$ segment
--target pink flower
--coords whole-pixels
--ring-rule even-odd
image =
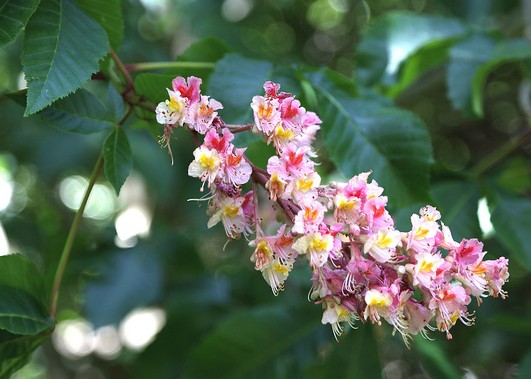
[[[251,107],[254,113],[255,126],[257,130],[267,136],[270,136],[273,131],[277,125],[281,122],[281,114],[279,108],[279,103],[277,99],[269,99],[262,96],[255,96],[252,100]]]
[[[436,221],[427,220],[415,214],[411,216],[412,230],[409,232],[408,237],[407,249],[410,249],[416,252],[425,252],[432,253],[436,248],[436,237],[439,230],[439,226]]]
[[[328,259],[330,252],[336,247],[333,236],[329,234],[322,234],[318,231],[313,233],[306,234],[297,239],[293,245],[293,249],[302,255],[306,254],[309,258],[311,267],[322,267]]]
[[[229,150],[232,149],[232,145],[230,142],[234,139],[234,135],[227,129],[222,129],[222,133],[221,137],[216,130],[212,128],[206,133],[204,141],[204,146],[210,149],[215,149],[218,153],[222,155],[226,155]]]
[[[170,99],[159,103],[156,108],[156,118],[158,123],[163,124],[167,124],[172,125],[177,124],[182,126],[184,122],[186,113],[188,109],[188,99],[181,97],[179,92],[175,92],[168,89],[167,90]]]
[[[221,168],[222,159],[216,149],[210,149],[204,145],[203,145],[193,151],[194,159],[190,164],[188,168],[188,175],[192,177],[197,177],[203,181],[203,184],[208,181],[208,186],[210,187],[216,178]]]
[[[251,229],[248,220],[243,211],[243,205],[245,198],[241,196],[234,197],[230,197],[222,194],[216,197],[214,197],[210,204],[208,212],[211,216],[207,224],[209,229],[221,221],[228,237],[234,239],[238,238],[243,232],[246,236],[251,233]]]
[[[504,299],[508,293],[501,288],[509,278],[508,265],[508,259],[501,257],[496,260],[488,260],[483,262],[483,266],[485,270],[485,277],[487,281],[488,289],[490,295],[496,297],[499,295]]]
[[[174,91],[179,92],[182,97],[187,98],[190,105],[195,103],[200,100],[200,86],[203,81],[199,78],[192,76],[188,77],[187,80],[180,76],[175,78],[172,82],[172,86]]]
[[[436,316],[436,322],[437,326],[440,331],[446,332],[448,340],[452,338],[451,334],[449,332],[450,328],[460,319],[467,326],[472,325],[473,321],[467,311],[467,306],[470,302],[470,297],[462,286],[457,284],[447,284],[438,290],[433,298],[429,301],[429,309],[435,310]]]
[[[396,248],[401,245],[401,233],[396,230],[379,229],[377,233],[371,235],[364,245],[364,252],[370,254],[378,263],[384,263],[392,261],[395,255]]]
[[[187,114],[188,116],[186,121],[189,126],[196,131],[201,134],[205,134],[211,126],[214,119],[217,115],[215,111],[223,108],[222,104],[217,101],[213,99],[209,100],[208,96],[201,96],[201,101],[194,103],[190,106]]]
[[[238,149],[233,146],[232,152],[230,152],[224,157],[223,168],[222,181],[229,183],[235,186],[239,186],[248,182],[252,173],[252,169],[250,165],[244,158],[244,153],[247,148]]]
[[[314,232],[318,231],[319,227],[323,221],[326,209],[323,205],[318,202],[314,202],[305,206],[299,211],[295,217],[294,224],[292,232],[300,234],[305,234]]]
[[[432,288],[432,285],[436,278],[441,272],[441,268],[450,266],[449,264],[445,266],[445,261],[438,252],[434,254],[427,252],[420,252],[415,255],[416,263],[406,264],[406,269],[412,277],[412,286],[422,286],[428,289]]]

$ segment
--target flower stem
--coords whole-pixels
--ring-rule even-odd
[[[129,72],[148,71],[152,70],[177,68],[180,69],[211,69],[215,67],[215,63],[207,62],[177,62],[168,61],[164,62],[146,62],[127,64],[124,68]]]
[[[128,71],[123,63],[116,53],[113,49],[110,49],[110,52],[111,56],[117,67],[124,77],[125,80],[127,85],[125,91],[124,89],[124,93],[128,93],[130,91],[134,89],[134,82]]]
[[[53,320],[55,319],[59,292],[64,273],[74,242],[78,229],[82,217],[91,192],[98,177],[103,167],[103,156],[101,153],[89,179],[89,183],[79,208],[75,216],[69,231],[60,259],[55,276],[51,293],[50,314]]]

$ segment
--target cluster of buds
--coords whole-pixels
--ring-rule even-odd
[[[449,228],[440,221],[441,215],[433,206],[427,206],[411,217],[411,230],[406,232],[396,231],[393,219],[386,208],[388,200],[375,180],[369,180],[370,172],[358,174],[345,183],[333,182],[323,185],[315,167],[316,153],[311,145],[322,122],[315,113],[307,111],[292,94],[281,92],[278,84],[265,82],[265,96],[254,96],[251,105],[254,116],[254,124],[239,126],[225,124],[216,111],[223,108],[218,101],[200,95],[201,79],[177,77],[172,83],[173,90],[168,89],[169,99],[156,106],[157,121],[165,126],[161,142],[168,147],[173,129],[179,124],[204,137],[195,152],[187,173],[202,180],[201,192],[208,188],[208,228],[221,222],[229,239],[255,237],[249,243],[254,249],[250,259],[276,295],[282,290],[297,258],[305,255],[313,272],[310,300],[323,306],[322,324],[330,324],[336,338],[342,333],[344,324],[353,325],[358,320],[381,324],[382,318],[403,336],[406,346],[416,333],[427,338],[427,330],[439,330],[451,338],[450,330],[458,320],[469,326],[475,320],[467,309],[473,296],[480,305],[482,297],[490,296],[506,298],[507,294],[502,288],[509,276],[507,259],[484,260],[483,244],[476,239],[464,239],[459,243],[454,241]],[[235,132],[249,131],[262,135],[264,142],[274,145],[275,153],[269,160],[265,169],[255,166],[245,155],[246,148],[238,148],[232,144]],[[277,232],[267,235],[262,224],[261,209],[275,209],[282,213],[284,222],[272,221],[268,229]],[[269,207],[259,207],[258,186],[264,187]],[[249,181],[251,189],[244,194],[242,188]]]

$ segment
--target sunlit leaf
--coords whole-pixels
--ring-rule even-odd
[[[106,139],[103,146],[104,168],[106,178],[111,183],[117,194],[119,193],[122,186],[132,168],[133,163],[131,150],[127,136],[123,128],[117,126]]]
[[[405,90],[410,86],[417,82],[421,84],[430,83],[433,76],[438,80],[438,76],[433,74],[435,69],[444,65],[448,59],[448,52],[451,45],[455,42],[455,38],[448,38],[446,39],[436,40],[421,47],[410,55],[407,59],[402,62],[400,66],[397,83],[391,87],[387,93],[391,96],[396,96]]]
[[[36,10],[40,0],[2,0],[0,3],[0,47],[12,42],[19,33],[21,32],[31,16]]]
[[[200,342],[192,352],[185,370],[184,376],[191,379],[213,377],[222,379],[233,378],[243,378],[252,371],[259,368],[276,357],[281,357],[284,351],[317,328],[322,326],[314,313],[308,311],[308,307],[313,307],[312,304],[307,303],[293,307],[269,307],[255,308],[249,311],[238,311],[233,313]]]
[[[22,58],[26,80],[28,84],[27,106],[25,116],[30,115],[48,106],[55,101],[74,91],[89,79],[92,73],[96,72],[99,66],[98,61],[107,54],[109,45],[105,31],[98,23],[86,15],[69,0],[42,0],[39,7],[30,20],[26,28]]]
[[[330,158],[347,178],[349,178],[362,172],[373,171],[372,177],[383,187],[394,205],[405,205],[422,200],[428,199],[428,190],[429,168],[433,159],[430,139],[427,129],[421,120],[408,111],[360,98],[354,98],[333,85],[322,75],[315,75],[310,78],[318,95],[318,114],[324,122],[321,131]]]
[[[116,50],[118,49],[123,38],[124,30],[124,25],[122,17],[121,0],[74,0],[80,9],[99,23],[104,28],[107,33],[111,47]]]
[[[518,260],[528,271],[531,269],[531,244],[529,244],[529,232],[531,228],[531,199],[522,197],[508,197],[499,195],[495,200],[491,220],[494,226],[497,237],[508,250],[514,258]]]
[[[112,324],[117,325],[129,311],[135,308],[151,305],[160,294],[162,283],[162,268],[154,251],[135,247],[136,248],[120,251],[110,255],[105,264],[98,268],[100,275],[88,283],[85,289],[85,300],[84,309],[86,318],[96,327]]]
[[[462,35],[465,31],[465,27],[456,19],[433,15],[423,15],[401,12],[391,12],[380,17],[364,34],[357,48],[358,57],[357,62],[356,78],[364,85],[374,85],[381,84],[387,86],[394,84],[400,64],[421,47],[432,42]]]

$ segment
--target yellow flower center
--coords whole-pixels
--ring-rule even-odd
[[[240,209],[238,206],[234,206],[228,205],[224,207],[224,214],[229,217],[236,217],[238,214]]]
[[[178,112],[180,113],[182,109],[182,103],[177,100],[176,98],[172,97],[170,97],[170,100],[165,102],[169,105],[168,106],[172,112]]]
[[[414,234],[415,239],[424,239],[429,234],[430,230],[421,226],[419,226],[416,230]]]
[[[329,244],[327,240],[319,235],[315,235],[312,239],[310,243],[310,248],[315,250],[322,251],[326,250]]]
[[[294,133],[290,130],[286,130],[282,127],[280,123],[276,126],[275,131],[275,136],[276,136],[281,139],[285,140],[289,140],[293,137]]]
[[[286,267],[279,263],[277,263],[272,266],[272,268],[273,270],[283,275],[287,275],[289,272],[289,271]]]
[[[392,304],[392,299],[391,295],[387,293],[385,294],[377,290],[372,289],[368,291],[365,297],[365,300],[368,306],[377,307],[388,307]]]
[[[313,180],[308,178],[309,179],[298,179],[296,183],[297,188],[301,191],[304,192],[305,192],[309,191],[312,187],[314,182]]]
[[[383,248],[387,247],[392,244],[393,240],[387,233],[382,233],[382,234],[378,236],[378,240],[376,241],[376,245],[381,248]]]
[[[205,153],[203,153],[198,160],[202,167],[206,168],[211,170],[215,168],[217,164],[217,162],[216,158],[212,155]]]

